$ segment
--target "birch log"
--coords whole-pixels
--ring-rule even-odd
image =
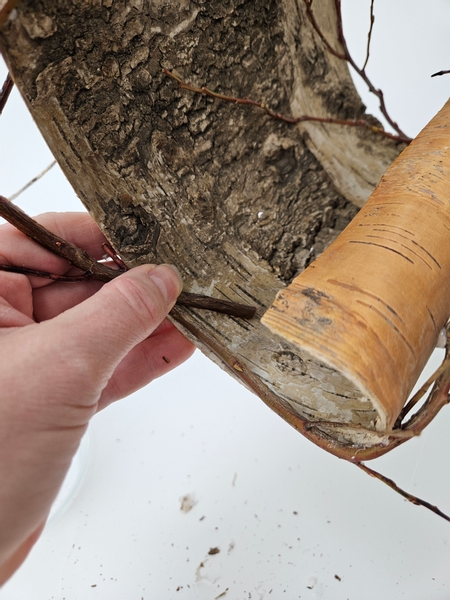
[[[373,429],[377,411],[346,378],[299,352],[296,346],[270,333],[259,321],[278,291],[323,251],[357,212],[401,148],[393,142],[365,129],[319,124],[292,126],[272,119],[257,109],[232,105],[183,90],[162,72],[163,67],[176,72],[183,80],[233,96],[254,98],[285,114],[309,114],[349,119],[369,118],[353,86],[346,64],[329,54],[305,16],[303,0],[229,0],[179,0],[168,3],[157,0],[40,0],[21,0],[0,35],[0,47],[14,79],[44,137],[74,189],[118,252],[130,266],[149,261],[174,263],[184,276],[185,290],[257,305],[259,317],[245,321],[202,311],[178,308],[171,314],[178,325],[210,357],[257,394],[281,416],[320,445],[341,456],[351,456],[355,443],[382,452],[378,434],[359,437],[319,433],[308,428],[308,421],[340,421]],[[331,42],[337,45],[334,0],[317,2],[317,19]]]
[[[296,344],[312,358],[345,375],[360,391],[361,397],[370,399],[378,414],[374,426],[383,431],[392,429],[413,387],[436,345],[439,334],[450,316],[450,248],[446,241],[450,231],[450,100],[441,110],[391,166],[364,207],[344,231],[318,259],[281,292],[262,320],[273,332]]]

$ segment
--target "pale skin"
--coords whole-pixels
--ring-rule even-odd
[[[144,265],[131,270],[107,284],[95,282],[63,283],[0,271],[0,585],[5,582],[20,565],[40,535],[51,507],[91,417],[109,404],[126,396],[179,365],[192,354],[194,347],[166,318],[183,286],[177,271],[166,265]],[[66,262],[40,247],[9,225],[0,226],[0,263],[24,266],[60,274],[71,272],[71,268]],[[44,214],[35,219],[61,237],[83,248],[96,259],[102,258],[104,238],[89,215],[76,213],[62,214]]]

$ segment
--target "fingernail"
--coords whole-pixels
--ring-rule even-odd
[[[148,271],[148,275],[159,289],[161,292],[167,304],[174,303],[176,299],[182,290],[183,282],[180,274],[176,267],[166,264],[159,265]]]

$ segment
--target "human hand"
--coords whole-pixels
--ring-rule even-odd
[[[195,347],[165,318],[181,290],[182,282],[176,271],[167,265],[144,265],[128,271],[107,284],[92,281],[72,283],[58,282],[0,271],[0,585],[12,574],[24,559],[41,532],[51,507],[91,417],[111,402],[124,397],[177,366],[191,355]],[[8,224],[0,227],[0,263],[18,265],[59,274],[70,272],[71,268],[66,262],[40,247]],[[97,260],[104,254],[101,245],[105,239],[91,218],[83,213],[53,214],[43,215],[35,219],[61,237],[83,248]]]

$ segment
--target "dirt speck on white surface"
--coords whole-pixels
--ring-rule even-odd
[[[180,498],[180,510],[185,513],[187,513],[191,511],[197,503],[198,502],[193,495],[189,494],[186,494]]]

